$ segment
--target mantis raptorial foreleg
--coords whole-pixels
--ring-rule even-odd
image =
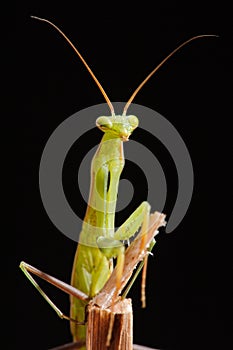
[[[123,245],[120,241],[128,240],[133,237],[141,226],[140,236],[141,242],[141,250],[145,250],[145,236],[148,231],[150,212],[150,206],[148,202],[144,201],[117,230],[114,235],[114,240],[110,238],[100,237],[98,238],[97,243],[100,249],[105,256],[106,254],[108,258],[116,257],[119,261],[116,267],[118,269],[117,274],[117,280],[116,297],[120,288],[120,281],[124,264],[124,250]],[[142,290],[142,296],[141,298],[142,302],[142,306],[145,307],[145,283],[146,273],[143,273]],[[144,271],[146,271],[147,263],[147,255],[144,260]],[[112,250],[113,244],[116,246],[115,250]]]

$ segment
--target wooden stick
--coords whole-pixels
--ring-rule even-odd
[[[120,301],[110,309],[102,309],[90,302],[88,306],[88,318],[86,340],[86,346],[87,350],[133,350],[133,325],[132,306],[131,299],[125,299],[122,301]],[[109,327],[112,323],[112,327],[110,334],[109,332]],[[109,334],[112,336],[108,339]]]

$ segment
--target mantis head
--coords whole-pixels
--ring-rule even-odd
[[[126,116],[116,115],[110,117],[104,116],[99,117],[96,121],[96,124],[99,129],[106,133],[108,133],[113,137],[121,138],[122,141],[128,141],[128,139],[132,133],[134,129],[138,126],[139,122],[137,117],[133,115]]]

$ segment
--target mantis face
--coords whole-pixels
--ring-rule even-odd
[[[125,116],[119,115],[115,115],[117,116],[106,117],[108,116],[103,116],[99,117],[96,121],[96,124],[99,129],[106,133],[108,133],[113,137],[119,138],[123,141],[128,141],[129,136],[131,135],[134,129],[138,126],[139,122],[137,117],[133,115]]]

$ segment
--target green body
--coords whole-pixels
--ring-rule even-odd
[[[124,160],[122,142],[120,138],[113,138],[109,140],[109,135],[105,134],[92,161],[91,176],[91,188],[88,206],[84,221],[83,227],[80,235],[80,239],[74,261],[71,284],[91,297],[94,297],[102,288],[109,277],[112,270],[112,264],[97,246],[97,238],[102,235],[105,228],[109,236],[111,231],[113,236],[114,232],[114,213],[109,213],[108,206],[109,199],[115,204],[118,190],[119,177],[122,171],[124,164]],[[71,296],[71,317],[82,322],[85,318],[85,302]],[[85,338],[85,326],[79,326],[73,322],[71,322],[72,333],[75,340],[80,340]],[[115,180],[110,183],[111,190],[107,191],[108,182],[108,173],[114,174],[111,178]],[[100,210],[96,204],[99,201],[103,200],[102,204],[103,210]],[[106,154],[111,154],[111,160],[107,160]],[[102,167],[98,170],[98,162],[102,162]]]
[[[105,133],[97,150],[93,158],[91,168],[91,182],[88,206],[84,220],[74,261],[71,284],[92,298],[102,289],[109,277],[112,271],[112,258],[116,257],[118,261],[122,261],[122,254],[124,254],[124,246],[120,240],[129,239],[137,230],[143,222],[145,215],[145,211],[149,213],[149,204],[144,202],[116,232],[114,231],[115,223],[115,210],[120,176],[124,166],[123,141],[127,141],[129,136],[138,124],[137,118],[133,116],[114,116],[112,117],[101,117],[97,119],[97,126]],[[71,312],[70,317],[80,322],[85,322],[85,308],[88,303],[71,296]],[[75,341],[85,339],[86,326],[71,322],[71,330]]]

